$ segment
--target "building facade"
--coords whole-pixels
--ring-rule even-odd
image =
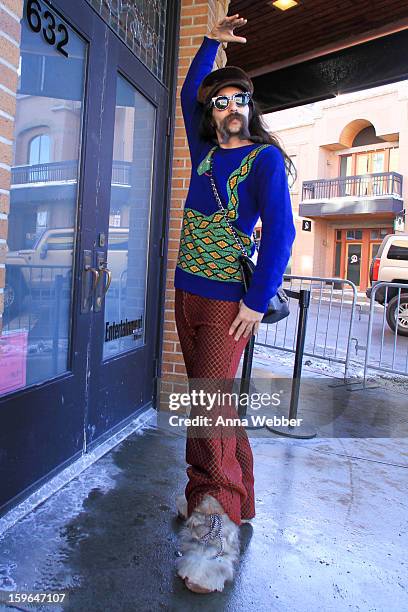
[[[189,66],[204,36],[229,9],[229,0],[17,0],[0,0],[0,403],[3,417],[0,432],[0,514],[23,499],[56,473],[109,438],[148,409],[162,405],[159,390],[186,389],[186,373],[174,319],[174,271],[177,259],[184,203],[188,189],[191,168],[180,103],[180,90]],[[352,235],[342,231],[357,230],[351,246],[363,244],[363,233],[388,230],[404,196],[400,160],[406,158],[407,137],[395,112],[390,113],[385,100],[369,114],[364,99],[354,113],[329,106],[296,126],[277,125],[278,112],[272,116],[271,130],[281,132],[286,147],[298,167],[299,177],[291,192],[299,231],[289,270],[293,273],[331,275],[339,248],[339,274]],[[337,182],[339,193],[329,195],[343,201],[355,196],[375,205],[374,217],[356,209],[346,219],[344,204],[327,210],[318,179],[328,180],[381,167],[373,151],[383,155],[382,173],[394,175],[390,194],[387,177],[366,184]],[[402,89],[400,94],[389,94],[395,109],[406,118],[406,103]],[[366,162],[356,154],[364,153],[372,124],[381,142],[373,142]],[[226,45],[220,45],[215,68],[226,64]],[[302,232],[301,221],[312,219],[311,233]],[[365,234],[366,243],[376,243],[372,233]],[[372,247],[361,246],[361,258]],[[302,188],[306,181],[319,184]]]
[[[269,129],[278,135],[297,169],[298,177],[291,190],[293,207],[296,218],[297,236],[293,249],[290,272],[296,275],[327,277],[340,277],[352,281],[361,292],[369,285],[369,266],[385,234],[407,230],[403,223],[408,195],[407,159],[408,149],[408,81],[401,82],[341,96],[301,107],[273,113],[265,116]]]

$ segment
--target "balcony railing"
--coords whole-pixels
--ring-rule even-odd
[[[302,201],[311,200],[327,200],[333,198],[351,197],[374,198],[381,196],[389,196],[402,197],[402,184],[403,178],[400,174],[393,172],[385,172],[362,175],[341,177],[330,179],[322,179],[311,181],[304,181],[302,185]]]
[[[13,167],[11,185],[23,185],[28,184],[58,182],[56,183],[73,182],[77,181],[78,169],[78,162],[76,160],[60,162],[54,162],[43,164],[28,165]],[[131,162],[124,162],[114,161],[112,171],[112,184],[125,186],[130,184],[130,178]]]

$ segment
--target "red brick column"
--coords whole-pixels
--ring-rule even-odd
[[[16,94],[18,83],[17,69],[19,64],[21,27],[19,22],[23,12],[23,0],[1,0],[0,11],[0,138],[0,335],[2,328],[2,314],[4,310],[5,262],[7,249],[8,221],[12,159],[13,153],[14,123],[16,108]]]
[[[203,35],[207,34],[221,17],[227,13],[230,0],[209,0],[205,3],[201,0],[182,0],[181,13],[179,57],[177,91],[176,120],[174,138],[174,151],[171,188],[171,200],[168,251],[167,255],[168,261],[165,308],[164,337],[162,360],[162,398],[160,405],[164,409],[166,404],[165,393],[172,391],[186,391],[186,372],[176,329],[174,315],[174,297],[173,278],[177,260],[184,204],[187,196],[191,167],[180,102],[180,91],[190,64],[203,39]],[[221,45],[216,61],[216,67],[223,67],[226,63],[226,57],[224,49]]]

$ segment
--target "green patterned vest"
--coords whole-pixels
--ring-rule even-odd
[[[191,208],[184,208],[180,245],[177,266],[185,271],[202,277],[231,282],[241,282],[241,277],[238,258],[241,251],[235,240],[234,236],[225,220],[223,213],[219,210],[208,216]],[[239,167],[230,174],[227,183],[228,204],[227,209],[228,220],[232,222],[239,218],[238,210],[239,204],[238,185],[249,176],[253,163],[260,151],[269,146],[265,144],[253,149],[242,161]],[[200,176],[209,170],[211,158],[217,147],[215,145],[197,167],[197,172]],[[253,242],[252,238],[234,226],[234,228],[248,253],[252,252]]]

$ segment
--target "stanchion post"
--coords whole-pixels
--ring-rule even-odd
[[[305,343],[307,319],[310,302],[310,291],[301,289],[299,292],[299,317],[297,335],[296,349],[293,374],[289,415],[289,419],[296,419],[298,406],[302,368],[303,356]]]
[[[308,310],[310,303],[310,290],[301,290],[298,292],[288,291],[291,297],[296,297],[299,301],[299,315],[296,348],[292,383],[289,416],[289,423],[293,419],[297,419],[297,412],[299,399],[302,365],[306,334]],[[289,424],[288,426],[283,425],[274,427],[266,426],[268,430],[278,435],[282,435],[288,437],[302,439],[309,439],[316,436],[316,432],[311,430],[303,424],[294,426]]]

